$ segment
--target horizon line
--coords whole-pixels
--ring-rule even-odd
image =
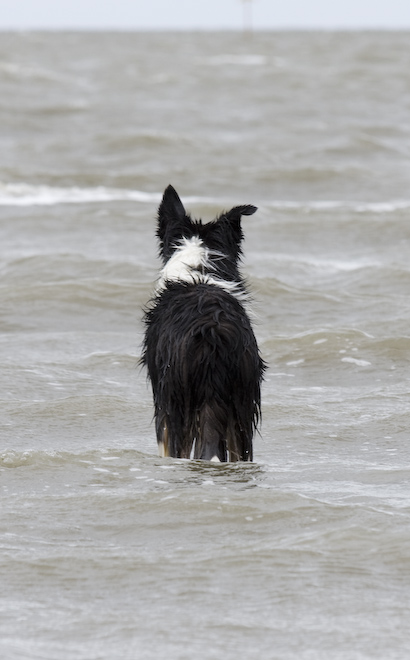
[[[142,26],[138,27],[122,26],[80,26],[76,25],[70,26],[0,26],[0,33],[5,32],[123,32],[151,32],[155,33],[172,32],[176,33],[193,32],[226,32],[251,33],[255,32],[259,33],[278,32],[386,32],[390,31],[399,32],[406,32],[410,30],[410,22],[409,25],[402,26],[388,25],[390,26],[374,25],[362,25],[352,26],[346,25],[288,26],[289,25],[265,27],[254,26],[250,29],[239,27],[200,27],[196,26],[184,27],[146,27]]]

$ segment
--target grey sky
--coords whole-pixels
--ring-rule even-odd
[[[243,2],[239,0],[29,0],[0,0],[0,29],[15,28],[64,28],[187,29],[191,28],[208,29],[241,28],[243,23]],[[290,27],[311,28],[315,27],[358,28],[410,28],[410,0],[344,0],[337,2],[330,0],[250,0],[254,28],[273,28]]]

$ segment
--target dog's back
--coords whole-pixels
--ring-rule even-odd
[[[143,358],[153,387],[157,437],[160,455],[189,458],[193,452],[193,458],[224,461],[252,460],[252,438],[260,417],[260,387],[264,366],[249,319],[245,311],[246,290],[238,269],[241,238],[240,215],[254,213],[255,207],[237,207],[214,222],[206,225],[191,220],[173,188],[168,187],[159,210],[158,234],[164,266],[153,301],[145,316],[146,328]]]

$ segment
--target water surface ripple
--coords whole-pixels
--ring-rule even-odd
[[[218,659],[299,660],[405,660],[409,657],[410,529],[410,301],[410,212],[409,33],[261,32],[248,39],[237,33],[21,33],[0,33],[0,383],[0,491],[0,654],[6,660]],[[150,389],[138,365],[142,339],[141,311],[152,292],[159,267],[154,234],[156,208],[167,183],[175,185],[193,215],[208,220],[226,207],[249,203],[259,206],[258,214],[244,221],[244,271],[254,295],[255,329],[268,369],[263,390],[263,421],[253,464],[215,465],[156,457]]]

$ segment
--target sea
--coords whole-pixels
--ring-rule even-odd
[[[0,32],[0,657],[8,660],[408,660],[410,652],[410,32],[367,31],[275,32],[29,32]],[[163,190],[171,182],[194,217],[208,221],[237,204],[255,204],[259,212],[244,219],[243,271],[252,293],[253,325],[267,369],[263,388],[263,424],[254,442],[254,463],[219,464],[157,457],[151,389],[140,363],[144,307],[152,295],[160,266],[156,236],[156,214]]]

